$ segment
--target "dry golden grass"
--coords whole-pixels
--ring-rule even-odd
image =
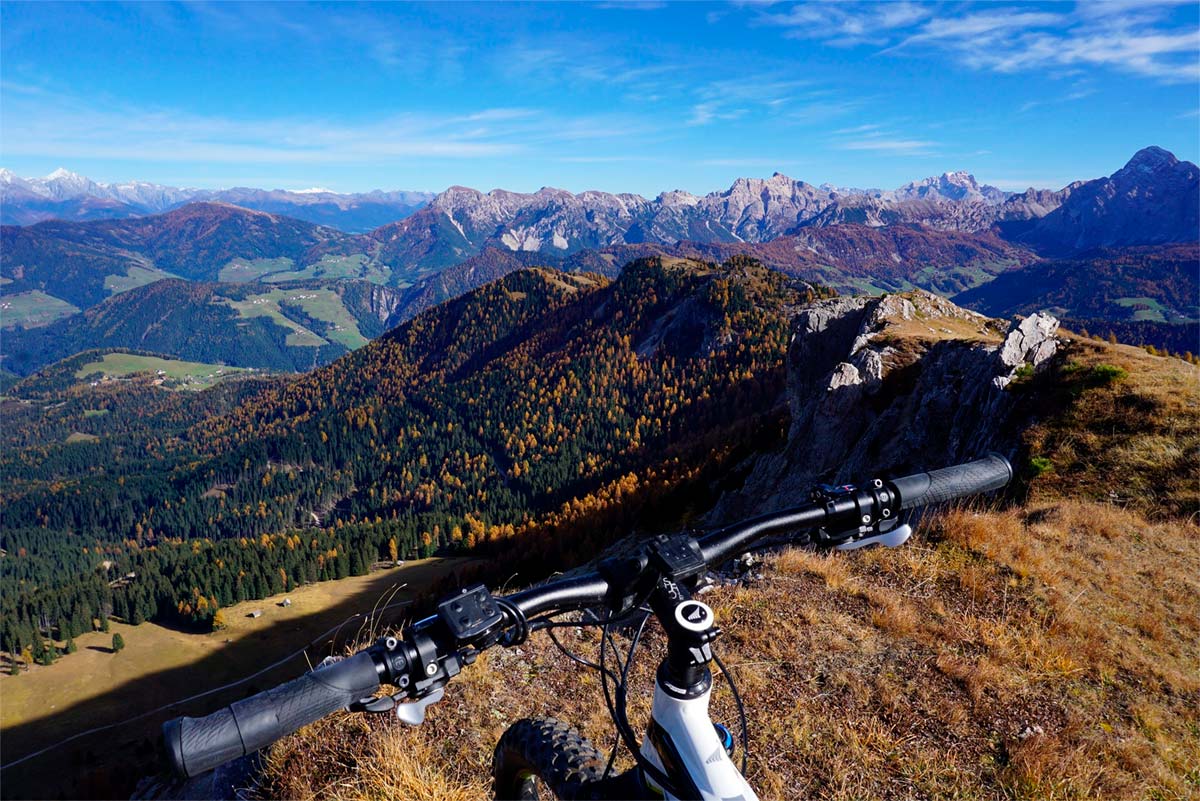
[[[1029,456],[1048,458],[1053,468],[1032,483],[1030,499],[1077,497],[1104,500],[1138,509],[1155,518],[1196,515],[1200,510],[1200,368],[1173,357],[1151,355],[1139,348],[1067,336],[1068,341],[1055,368],[1014,390],[1025,395],[1031,414],[1039,421],[1022,434]],[[1096,373],[1110,366],[1121,369],[1127,375],[1106,381]]]
[[[1187,798],[1200,796],[1200,530],[1188,523],[1149,522],[1134,512],[1095,503],[1060,501],[1014,512],[946,512],[906,549],[825,555],[791,549],[770,559],[765,579],[749,587],[721,588],[707,595],[725,633],[718,645],[746,700],[751,730],[750,780],[763,798],[961,797],[1064,798]],[[504,728],[519,717],[546,713],[573,721],[601,747],[612,739],[596,676],[562,657],[542,634],[517,650],[489,652],[457,679],[421,729],[404,729],[391,718],[333,717],[275,747],[264,794],[290,798],[486,798],[491,750]],[[664,645],[655,627],[635,669],[632,720],[645,722],[653,673]],[[713,718],[736,728],[736,716],[723,680],[718,677]],[[591,655],[598,644],[594,632],[566,629],[563,636],[572,648]]]

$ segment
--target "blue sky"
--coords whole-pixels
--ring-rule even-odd
[[[185,186],[438,190],[453,184],[527,191],[546,186],[653,194],[675,188],[704,192],[726,187],[735,177],[780,172],[816,183],[889,188],[931,174],[962,168],[1005,189],[1051,186],[1114,172],[1140,147],[1157,143],[1194,162],[1200,155],[1200,4],[1124,0],[1082,3],[649,3],[429,5],[29,4],[5,1],[0,7],[0,164],[24,175],[43,175],[61,165],[103,181],[144,180]]]

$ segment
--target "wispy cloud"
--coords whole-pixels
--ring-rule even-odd
[[[691,126],[701,126],[716,122],[734,120],[746,114],[745,109],[729,108],[714,100],[695,104],[691,108],[690,115],[686,123]]]
[[[1095,94],[1096,90],[1092,88],[1079,88],[1064,95],[1042,99],[1036,99],[1027,101],[1019,107],[1019,113],[1025,113],[1031,111],[1036,108],[1048,106],[1057,107],[1064,103],[1074,102],[1091,96]]]
[[[102,105],[67,95],[42,92],[31,97],[29,106],[19,93],[7,96],[6,119],[21,121],[4,125],[2,149],[7,156],[64,160],[97,159],[225,164],[361,164],[418,159],[482,159],[556,150],[565,155],[598,141],[620,141],[646,123],[621,115],[590,114],[567,118],[532,108],[491,108],[461,113],[396,113],[359,124],[313,117],[247,118],[197,115],[176,109]]]
[[[891,155],[904,156],[932,155],[938,143],[925,140],[877,136],[844,141],[836,144],[839,149],[854,151],[867,151]]]
[[[861,125],[834,130],[833,133],[839,135],[847,135],[866,134],[878,131],[881,127],[877,124],[864,124]]]
[[[663,0],[610,0],[596,4],[597,8],[608,10],[641,11],[655,11],[665,8],[668,4]]]
[[[793,166],[804,163],[793,158],[710,158],[697,161],[696,165],[703,166],[728,167],[751,169],[780,169],[785,166]]]
[[[631,163],[647,163],[659,160],[648,156],[626,155],[584,155],[582,156],[573,156],[561,157],[553,159],[559,163],[582,164],[608,164]]]
[[[774,11],[762,14],[757,20],[761,24],[778,26],[786,29],[786,35],[792,38],[819,39],[836,46],[848,46],[860,44],[886,44],[895,30],[910,27],[933,16],[933,8],[927,5],[907,2],[885,2],[858,4],[822,2],[810,2],[796,5],[783,12]]]
[[[891,55],[943,51],[970,68],[1006,73],[1078,68],[1106,68],[1169,83],[1200,80],[1200,32],[1194,25],[1180,23],[1172,17],[1172,7],[1187,4],[1176,0],[1112,0],[1108,2],[1081,2],[1072,7],[1036,4],[999,7],[990,3],[937,7],[904,3],[857,3],[805,2],[782,12],[761,12],[755,22],[782,27],[788,37],[820,40],[831,46],[876,45]]]
[[[827,88],[814,88],[810,81],[785,77],[775,73],[744,74],[736,79],[722,79],[698,86],[693,92],[700,101],[692,106],[688,123],[693,126],[733,120],[754,115],[760,115],[776,123],[800,125],[822,124],[860,109],[868,100],[864,96],[844,96]]]

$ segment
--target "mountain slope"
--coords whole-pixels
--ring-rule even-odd
[[[2,365],[23,375],[78,352],[95,348],[131,348],[169,355],[188,360],[278,370],[303,370],[335,359],[382,332],[399,299],[397,291],[360,281],[307,281],[275,285],[190,282],[170,278],[120,294],[88,310],[43,327],[5,331]]]
[[[1091,249],[1197,241],[1200,236],[1200,169],[1194,164],[1177,160],[1174,155],[1158,147],[1148,147],[1136,153],[1124,167],[1110,176],[1075,185],[1067,198],[1018,239],[1049,254],[1077,253]]]
[[[153,620],[191,628],[209,627],[216,609],[308,582],[361,574],[393,544],[405,557],[475,547],[520,547],[522,570],[543,572],[579,559],[640,517],[653,518],[656,499],[688,504],[697,482],[721,473],[733,459],[779,432],[787,307],[812,296],[805,289],[747,262],[721,268],[675,260],[631,265],[618,281],[546,270],[524,270],[426,313],[335,363],[248,398],[230,413],[211,415],[180,432],[178,413],[147,434],[138,414],[116,416],[99,405],[114,382],[68,388],[69,398],[14,399],[0,404],[5,439],[29,442],[19,426],[46,426],[44,411],[72,399],[71,413],[89,421],[86,436],[6,450],[0,461],[1,548],[17,557],[0,560],[0,648],[18,651],[35,636],[40,609],[62,610],[69,622],[111,613],[124,621]],[[564,508],[590,517],[576,523],[564,517]],[[137,578],[111,587],[109,574]]]
[[[85,309],[113,294],[139,273],[153,273],[159,279],[166,273],[191,280],[216,280],[234,260],[286,259],[288,264],[307,265],[320,261],[323,246],[354,239],[335,230],[292,219],[215,203],[196,203],[167,213],[150,217],[82,223],[46,222],[27,227],[7,226],[0,228],[0,276],[6,279],[3,289],[6,295],[39,290]]]
[[[473,547],[495,583],[528,580],[589,558],[620,533],[720,522],[708,516],[716,500],[782,505],[797,492],[787,485],[869,465],[872,472],[973,456],[975,447],[1000,446],[1026,468],[1042,457],[1078,496],[1107,498],[1112,473],[1138,506],[1164,518],[1195,506],[1195,368],[1128,349],[1059,343],[1045,318],[1012,330],[924,294],[816,302],[804,286],[741,259],[720,266],[665,258],[633,263],[617,280],[526,269],[434,309],[337,362],[247,399],[230,412],[138,440],[103,425],[91,387],[73,387],[71,413],[93,424],[99,441],[5,450],[0,495],[5,517],[1,638],[27,636],[45,605],[86,620],[92,597],[111,600],[115,615],[199,626],[214,607],[319,580],[363,572],[395,544],[404,556]],[[767,609],[745,593],[719,611],[738,655],[736,674],[763,717],[784,770],[755,774],[772,798],[790,792],[798,758],[852,754],[878,770],[854,772],[851,796],[889,788],[932,794],[1008,792],[1032,776],[1065,795],[1139,794],[1185,781],[1187,764],[1169,753],[1127,766],[1108,758],[1130,741],[1095,733],[1098,718],[1135,737],[1142,719],[1124,706],[1131,698],[1167,704],[1152,712],[1161,748],[1183,748],[1197,689],[1173,636],[1192,629],[1189,551],[1174,551],[1176,573],[1144,592],[1161,547],[1195,545],[1194,531],[1170,520],[1150,534],[1144,521],[1101,500],[1052,529],[1058,513],[1037,508],[998,518],[957,517],[929,547],[852,557],[869,572],[852,584],[833,559],[803,560]],[[316,761],[291,763],[282,776],[340,792],[369,777],[346,744],[364,730],[337,719],[322,739],[324,775],[306,772]],[[770,689],[813,687],[811,710],[867,726],[830,740],[793,735],[795,697]],[[1100,615],[1106,594],[1078,590],[1102,585],[1115,564],[1125,566],[1120,613],[1144,611],[1145,640]],[[922,767],[896,779],[896,762],[879,757],[880,732],[895,734],[894,749],[947,766],[946,737],[966,744],[951,772]],[[810,676],[797,676],[794,656],[823,619],[833,643]],[[1099,526],[1094,546],[1107,550],[1119,536],[1130,552],[1100,551],[1076,588],[1061,571],[1084,557],[1081,526]],[[8,402],[29,425],[43,425],[59,399],[43,398],[39,410]],[[1044,753],[1021,745],[1034,723],[1056,737]],[[546,691],[558,703],[586,685],[579,674],[562,674],[566,688]],[[787,653],[757,654],[764,630],[777,630]],[[814,446],[814,431],[822,436],[821,464],[787,466]],[[1004,548],[993,570],[971,549]],[[102,559],[132,581],[110,588]],[[1118,369],[1156,371],[1145,381],[1121,379]],[[496,735],[492,723],[454,741]],[[544,688],[551,664],[525,686]],[[887,641],[870,638],[871,626],[891,632]],[[883,683],[860,687],[864,674]]]
[[[858,195],[845,196],[777,173],[768,179],[738,179],[728,190],[699,197],[685,192],[667,192],[650,201],[637,195],[586,192],[577,195],[549,188],[528,195],[498,190],[486,194],[463,187],[451,187],[415,216],[372,233],[381,243],[381,258],[390,263],[402,263],[423,271],[437,270],[478,254],[487,248],[540,252],[553,260],[582,251],[622,245],[669,244],[682,240],[710,243],[763,243],[804,226],[824,226],[848,221],[881,225],[890,222],[936,222],[952,215],[958,201],[869,198]],[[846,219],[831,211],[859,202],[870,202],[887,209],[888,218]],[[986,221],[974,226],[975,230],[987,227]]]
[[[1023,269],[999,275],[992,281],[957,295],[954,301],[994,316],[1008,316],[1046,310],[1062,316],[1114,320],[1145,320],[1163,322],[1177,322],[1200,319],[1200,245],[1191,244],[1157,247],[1140,247],[1097,251],[1083,256],[1038,262]]]

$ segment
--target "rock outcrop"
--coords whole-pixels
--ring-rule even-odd
[[[1011,453],[1016,443],[1016,405],[1007,387],[1019,370],[1042,367],[1056,351],[1058,321],[1042,313],[1004,325],[924,291],[874,298],[841,298],[813,303],[797,313],[789,356],[787,394],[792,419],[786,440],[776,451],[757,457],[747,467],[743,490],[728,497],[714,513],[714,519],[726,519],[794,504],[816,483],[846,481],[887,472],[903,473],[959,463],[993,450]]]

